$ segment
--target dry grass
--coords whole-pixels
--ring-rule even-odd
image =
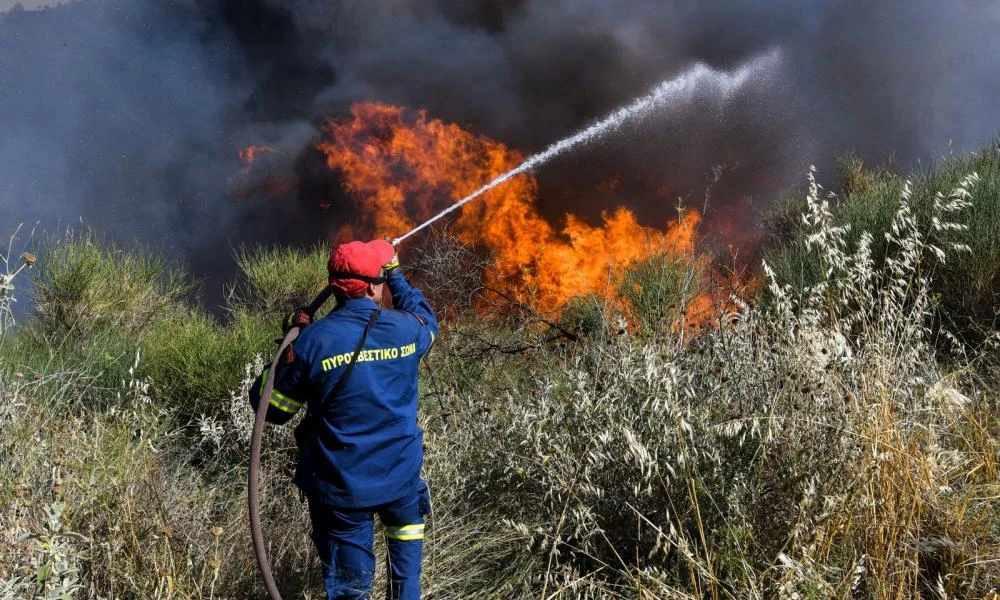
[[[773,276],[767,281],[774,301],[758,305],[737,301],[724,326],[683,342],[675,335],[634,336],[594,305],[586,318],[595,323],[585,342],[571,342],[536,312],[512,310],[501,319],[450,320],[422,375],[427,477],[436,503],[426,545],[424,597],[439,599],[716,598],[983,598],[1000,579],[1000,417],[996,347],[941,358],[941,332],[930,329],[932,264],[963,249],[935,244],[920,228],[903,194],[890,231],[888,260],[876,268],[865,234],[852,243],[814,184],[808,194],[806,220],[822,280],[796,294]],[[261,360],[251,361],[231,397],[187,423],[176,420],[185,411],[164,400],[143,374],[169,371],[142,368],[148,357],[133,353],[114,402],[82,403],[75,380],[94,365],[61,361],[21,370],[16,352],[0,368],[0,598],[262,598],[246,528],[244,487],[250,416],[244,393]],[[264,445],[263,512],[276,572],[286,597],[322,598],[319,569],[307,536],[307,513],[289,483],[293,456],[290,428],[271,428]],[[965,209],[972,179],[936,203],[935,226],[951,232],[952,216]],[[445,298],[482,285],[453,274],[437,290]],[[437,255],[482,260],[445,239]]]

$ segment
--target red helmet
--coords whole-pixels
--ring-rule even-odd
[[[354,241],[337,246],[332,252],[328,263],[329,283],[338,292],[347,296],[357,296],[363,293],[368,284],[384,283],[386,279],[383,273],[383,266],[391,261],[396,252],[391,243],[385,240],[375,240],[368,242]]]

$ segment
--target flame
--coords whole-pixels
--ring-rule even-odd
[[[341,173],[346,191],[354,198],[360,215],[351,226],[343,226],[336,236],[339,240],[356,236],[392,237],[399,235],[522,162],[524,156],[498,142],[428,116],[425,111],[410,111],[383,103],[365,102],[353,105],[350,117],[327,120],[323,126],[324,138],[315,145],[325,155],[328,167]],[[485,278],[488,284],[511,298],[543,310],[560,308],[568,299],[590,291],[611,298],[615,273],[634,261],[664,252],[679,256],[693,254],[701,215],[693,210],[679,211],[678,218],[664,224],[663,230],[642,226],[631,211],[620,207],[603,214],[600,226],[589,225],[573,214],[565,214],[565,224],[559,231],[539,215],[536,205],[537,184],[533,176],[518,176],[465,206],[450,231],[463,242],[490,250],[495,262]],[[700,314],[709,300],[699,299],[691,304]],[[611,179],[608,188],[618,187],[617,179]]]
[[[239,177],[234,180],[232,194],[237,198],[243,200],[255,194],[262,194],[268,197],[276,198],[286,195],[294,189],[297,183],[294,178],[280,177],[271,173],[251,178],[254,165],[260,156],[270,154],[275,154],[279,151],[268,145],[250,145],[238,151],[239,160],[245,165],[240,169]]]
[[[238,151],[239,158],[245,164],[244,168],[247,172],[254,162],[257,156],[264,154],[276,153],[273,147],[265,145],[250,145]]]

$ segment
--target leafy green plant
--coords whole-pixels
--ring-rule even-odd
[[[9,599],[29,597],[35,600],[72,600],[86,589],[80,578],[80,564],[86,560],[85,546],[90,542],[84,537],[67,529],[65,522],[66,503],[55,501],[42,507],[41,531],[23,536],[20,542],[30,544],[30,558],[24,569],[26,575],[0,581],[0,598]]]
[[[969,342],[978,342],[1000,323],[996,308],[1000,303],[1000,139],[980,152],[967,157],[948,157],[933,167],[916,174],[907,188],[912,213],[922,232],[939,245],[960,244],[970,251],[950,254],[946,260],[929,261],[924,267],[935,271],[932,292],[937,305],[936,318]],[[863,232],[870,234],[871,258],[876,269],[885,264],[891,245],[886,236],[890,234],[898,199],[907,182],[884,167],[869,171],[855,155],[847,155],[840,160],[842,187],[840,198],[831,196],[835,204],[831,206],[834,223],[848,227],[844,241],[857,245]],[[777,245],[766,253],[766,260],[779,278],[791,284],[796,293],[822,280],[816,251],[807,247],[805,229],[801,221],[790,227],[788,219],[776,217],[770,220],[772,231],[780,229],[782,233],[776,237]],[[968,174],[974,172],[980,176],[968,189],[975,201],[957,216],[953,227],[947,230],[935,229],[934,213],[936,205],[943,201],[942,191],[954,188]]]
[[[78,592],[84,589],[78,577],[80,557],[76,548],[81,542],[85,544],[88,540],[77,534],[65,530],[63,516],[66,506],[63,502],[56,501],[43,508],[44,514],[44,533],[34,538],[32,548],[36,554],[32,561],[37,586],[36,597],[48,600],[69,600]]]
[[[97,238],[89,231],[69,232],[63,237],[51,241],[42,251],[34,281],[34,290],[37,321],[45,332],[81,339],[100,331],[115,329],[129,335],[138,335],[150,326],[156,317],[185,303],[195,284],[182,270],[169,267],[165,259],[151,251],[140,249],[125,250]]]
[[[325,287],[327,278],[326,264],[331,250],[324,243],[305,249],[285,247],[271,248],[241,248],[237,250],[235,259],[241,271],[241,276],[233,286],[229,304],[232,309],[251,309],[255,312],[267,314],[284,314],[294,308],[308,304]]]

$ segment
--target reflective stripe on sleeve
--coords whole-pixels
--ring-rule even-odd
[[[276,389],[274,389],[269,400],[270,405],[287,413],[294,414],[301,408],[302,403],[295,400],[283,394]]]
[[[292,415],[296,414],[301,407],[302,403],[293,399],[273,387],[269,402],[270,406]],[[267,380],[270,374],[269,369],[265,369],[262,380],[261,387],[261,391],[266,386]]]
[[[424,538],[424,524],[415,524],[397,527],[388,526],[386,533],[387,538],[394,540],[406,541],[421,540]]]

